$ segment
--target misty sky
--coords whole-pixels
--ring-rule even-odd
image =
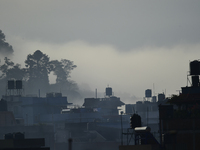
[[[75,80],[81,88],[89,89],[93,91],[97,88],[99,92],[104,92],[106,85],[112,86],[115,96],[121,96],[122,102],[131,97],[143,97],[146,89],[152,89],[154,84],[155,90],[155,94],[166,91],[167,95],[178,94],[177,90],[187,85],[187,71],[189,71],[189,61],[200,59],[200,1],[176,0],[163,1],[157,0],[56,0],[0,0],[0,28],[6,36],[6,41],[13,46],[14,52],[13,60],[19,63],[23,63],[26,58],[27,54],[32,53],[38,49],[45,53],[52,59],[68,59],[73,61],[78,66],[71,74],[73,80]],[[54,82],[52,78],[50,82]]]

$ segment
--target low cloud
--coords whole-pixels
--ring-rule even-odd
[[[60,60],[62,58],[72,60],[78,67],[72,71],[71,79],[77,82],[78,85],[88,85],[79,87],[86,87],[90,90],[95,91],[96,88],[101,93],[105,92],[105,88],[109,85],[113,90],[116,96],[123,96],[120,98],[124,98],[124,101],[128,101],[142,99],[144,96],[146,89],[153,89],[153,83],[155,88],[154,94],[161,93],[166,91],[167,96],[176,93],[182,87],[187,85],[187,71],[189,71],[189,62],[199,58],[200,54],[199,47],[200,49],[200,44],[190,45],[178,45],[170,48],[164,47],[143,47],[128,52],[118,51],[111,45],[91,45],[83,41],[75,41],[60,45],[54,45],[37,41],[34,42],[23,40],[19,38],[14,38],[12,44],[13,42],[15,46],[14,61],[18,63],[23,63],[29,53],[32,53],[38,49],[49,56],[51,60],[56,59]]]

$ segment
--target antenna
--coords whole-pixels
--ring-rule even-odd
[[[153,94],[155,97],[155,87],[153,82]]]
[[[192,84],[190,80],[189,81],[190,72],[191,71],[187,71],[187,87],[188,85],[188,81],[191,87]]]
[[[97,98],[97,88],[95,94],[96,100]]]

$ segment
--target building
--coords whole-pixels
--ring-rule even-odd
[[[45,147],[45,139],[43,138],[37,138],[25,139],[24,134],[19,132],[15,133],[9,133],[5,134],[5,139],[1,140],[0,141],[0,150],[17,150],[21,149],[26,150],[32,149],[30,150],[50,150],[50,147]]]
[[[32,125],[40,123],[44,122],[40,119],[42,118],[46,118],[44,116],[53,118],[52,117],[52,115],[61,114],[62,109],[68,108],[66,107],[72,103],[68,103],[67,98],[62,96],[61,93],[53,93],[49,94],[49,92],[46,97],[28,97],[9,95],[11,96],[3,96],[3,99],[6,100],[8,108],[9,111],[13,112],[15,118],[18,119],[23,119],[26,126],[27,125]]]
[[[161,135],[160,141],[166,149],[166,150],[170,149],[171,150],[196,150],[200,149],[200,142],[199,144],[200,136],[200,86],[199,82],[200,68],[200,62],[198,61],[192,61],[194,62],[190,62],[190,75],[188,76],[191,76],[192,82],[191,86],[182,87],[182,92],[178,95],[173,95],[168,101],[169,105],[160,105],[159,107],[160,136]]]
[[[126,104],[125,107],[125,111],[127,115],[130,114],[132,114],[131,115],[135,113],[141,116],[142,126],[147,126],[151,128],[151,132],[153,133],[157,140],[158,140],[160,136],[159,131],[159,109],[158,105],[166,102],[165,94],[163,93],[158,94],[158,102],[156,96],[151,96],[151,90],[149,89],[145,91],[145,96],[143,100],[144,101],[137,101],[136,104]]]

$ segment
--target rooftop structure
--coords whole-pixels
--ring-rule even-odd
[[[173,147],[177,149],[194,150],[200,149],[200,144],[198,141],[200,138],[200,118],[199,120],[200,114],[200,86],[199,82],[200,68],[200,62],[196,60],[191,62],[190,63],[190,72],[189,77],[190,75],[192,79],[192,83],[191,86],[182,87],[182,92],[178,95],[174,95],[168,100],[168,104],[171,104],[169,105],[161,105],[160,104],[159,109],[160,135],[160,140],[163,145],[166,149],[169,149]]]

